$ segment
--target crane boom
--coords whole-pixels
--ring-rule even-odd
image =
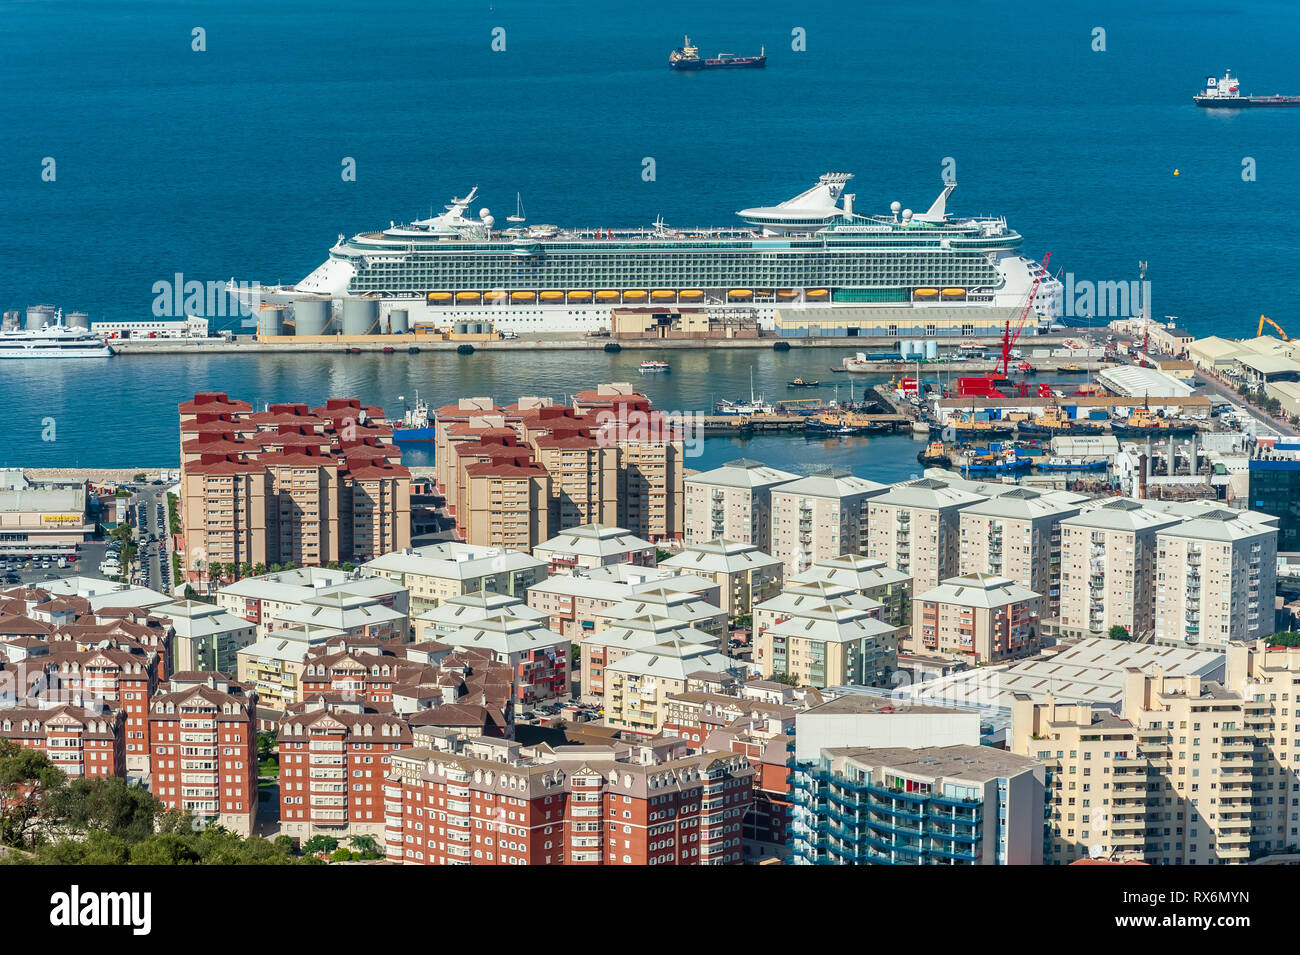
[[[1046,275],[1051,253],[1044,254],[1043,260],[1035,274],[1013,334],[1009,320],[1005,324],[1002,341],[1001,355],[999,361],[1001,378],[1005,380],[1008,376],[1010,355],[1013,346],[1023,332],[1041,282]]]
[[[1276,330],[1282,340],[1286,342],[1292,341],[1287,334],[1277,323],[1263,315],[1261,315],[1256,337],[1262,337],[1265,323],[1266,323]]]

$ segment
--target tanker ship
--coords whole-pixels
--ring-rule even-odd
[[[1197,106],[1205,108],[1222,108],[1233,109],[1259,107],[1300,107],[1300,95],[1289,95],[1275,94],[1267,96],[1250,96],[1240,94],[1238,78],[1232,77],[1230,70],[1226,70],[1223,78],[1207,77],[1205,90],[1194,96],[1194,102]]]
[[[690,37],[686,36],[682,47],[672,51],[669,56],[669,69],[677,71],[696,71],[718,69],[736,69],[765,68],[765,47],[761,47],[759,56],[740,56],[730,53],[721,53],[715,58],[700,58],[697,47],[691,44]]]

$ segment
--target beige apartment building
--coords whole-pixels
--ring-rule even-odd
[[[1045,854],[1048,863],[1063,864],[1088,856],[1163,864],[1226,864],[1294,850],[1300,838],[1292,801],[1300,797],[1300,783],[1295,782],[1294,688],[1300,676],[1300,649],[1273,647],[1262,640],[1229,646],[1223,684],[1190,675],[1129,672],[1118,713],[1103,707],[1045,701],[1035,704],[1027,694],[1016,694],[1010,742],[1012,751],[1038,759],[1047,767],[1049,813]]]
[[[942,580],[960,573],[960,510],[986,500],[983,496],[932,478],[923,479],[894,486],[886,493],[868,500],[868,530],[866,555],[912,577],[914,593],[937,587]]]
[[[617,564],[580,574],[554,574],[528,588],[527,606],[548,615],[550,628],[576,642],[586,635],[640,614],[660,611],[691,625],[699,624],[720,631],[726,626],[726,616],[719,606],[721,588],[711,579],[680,573],[670,568],[648,568],[625,564]]]
[[[616,525],[618,520],[618,453],[616,447],[604,446],[590,436],[571,434],[544,434],[536,437],[532,443],[537,462],[550,476],[549,527],[556,530],[590,524]]]
[[[866,503],[870,498],[887,492],[887,486],[855,476],[843,468],[828,468],[816,473],[771,488],[771,554],[784,562],[787,574],[796,574],[806,570],[818,561],[846,554],[860,554],[865,550],[868,513]]]
[[[1223,649],[1231,642],[1251,641],[1274,633],[1274,598],[1276,586],[1277,519],[1247,511],[1214,509],[1160,530],[1156,535],[1155,640],[1159,643]]]
[[[1060,521],[1079,513],[1079,508],[1070,497],[1062,500],[1056,495],[1025,488],[1019,488],[961,509],[959,517],[960,537],[960,574],[991,573],[1007,578],[1039,595],[1034,610],[1042,619],[1055,618],[1059,612],[1059,577],[1061,554]]]
[[[1140,501],[1120,497],[1061,521],[1060,633],[1072,638],[1103,634],[1118,624],[1136,636],[1154,628],[1156,532],[1179,522],[1179,517],[1144,507]]]
[[[674,638],[664,643],[630,653],[604,668],[604,693],[605,724],[636,734],[652,736],[661,733],[670,698],[686,691],[689,677],[705,673],[721,676],[733,674],[737,668],[737,662],[706,644],[688,644]]]
[[[484,462],[466,467],[465,502],[455,519],[467,543],[477,546],[506,548],[526,552],[552,536],[551,513],[551,475],[538,464]]]
[[[884,605],[881,618],[894,626],[910,630],[912,610],[912,577],[890,567],[883,561],[859,555],[847,554],[821,560],[802,573],[787,579],[793,584],[823,582],[835,586],[845,586],[860,594]]]
[[[911,652],[966,660],[973,664],[995,663],[1030,655],[1043,646],[1036,608],[1041,595],[1002,576],[985,573],[973,573],[947,579],[939,586],[915,595],[912,633],[903,648]]]
[[[604,699],[607,668],[633,653],[655,647],[671,641],[686,646],[698,646],[720,652],[721,638],[717,635],[700,630],[678,619],[651,614],[645,614],[609,626],[598,632],[589,633],[581,638],[579,657],[579,676],[582,695],[589,698]]]
[[[842,685],[865,685],[888,686],[893,673],[897,668],[898,630],[875,617],[876,608],[859,606],[853,599],[837,598],[819,604],[800,606],[789,616],[767,628],[755,638],[753,664],[760,668],[764,678],[780,677],[796,681],[798,685],[820,688]]]
[[[547,578],[547,564],[525,553],[458,542],[443,542],[384,555],[363,565],[365,573],[401,584],[409,591],[409,615],[415,616],[435,608],[444,600],[465,594],[487,591],[524,598],[528,588]]]
[[[714,580],[719,584],[723,609],[729,618],[751,613],[754,606],[779,592],[782,586],[784,568],[780,560],[761,551],[757,546],[733,540],[715,539],[686,545],[684,550],[661,562],[660,566]]]
[[[660,437],[641,437],[633,433],[616,431],[614,436],[620,480],[617,523],[637,535],[653,542],[681,540],[683,531],[685,486],[684,445],[682,437],[658,432]],[[599,433],[602,440],[610,434],[607,430]]]
[[[769,467],[759,462],[740,458],[712,470],[691,475],[685,479],[685,507],[684,540],[687,545],[723,538],[751,545],[766,553],[771,553],[771,492],[773,487],[796,479],[798,475]]]

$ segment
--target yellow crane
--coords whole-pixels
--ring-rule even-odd
[[[1266,323],[1276,330],[1280,338],[1286,342],[1290,342],[1291,340],[1283,329],[1275,322],[1264,315],[1261,315],[1256,337],[1262,337],[1265,323]]]

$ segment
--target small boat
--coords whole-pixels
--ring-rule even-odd
[[[806,380],[801,377],[798,377],[788,382],[788,388],[818,387],[820,384],[820,380]]]
[[[395,348],[391,346],[384,346],[382,350],[384,354],[391,354],[395,353]]]
[[[343,350],[345,354],[361,354],[361,349],[357,347],[347,347]]]
[[[947,425],[956,436],[967,438],[987,438],[1010,437],[1015,433],[1016,425],[1012,422],[975,419],[965,416],[955,419]]]
[[[722,415],[736,415],[769,414],[775,413],[775,407],[760,398],[730,400],[724,399],[716,403],[715,408],[716,413]]]
[[[662,361],[647,360],[641,362],[639,368],[642,373],[653,372],[670,372],[670,367],[669,363]]]
[[[1081,374],[1085,373],[1085,369],[1081,368],[1077,363],[1069,363],[1067,364],[1057,365],[1055,369],[1058,374]]]
[[[1030,457],[1019,455],[1014,448],[1009,448],[992,451],[977,448],[971,450],[957,460],[956,465],[963,475],[996,473],[1000,474],[1017,473],[1029,470],[1034,462]]]
[[[941,442],[932,442],[917,455],[918,462],[925,466],[942,467],[951,467],[951,458],[947,452],[945,445]]]

